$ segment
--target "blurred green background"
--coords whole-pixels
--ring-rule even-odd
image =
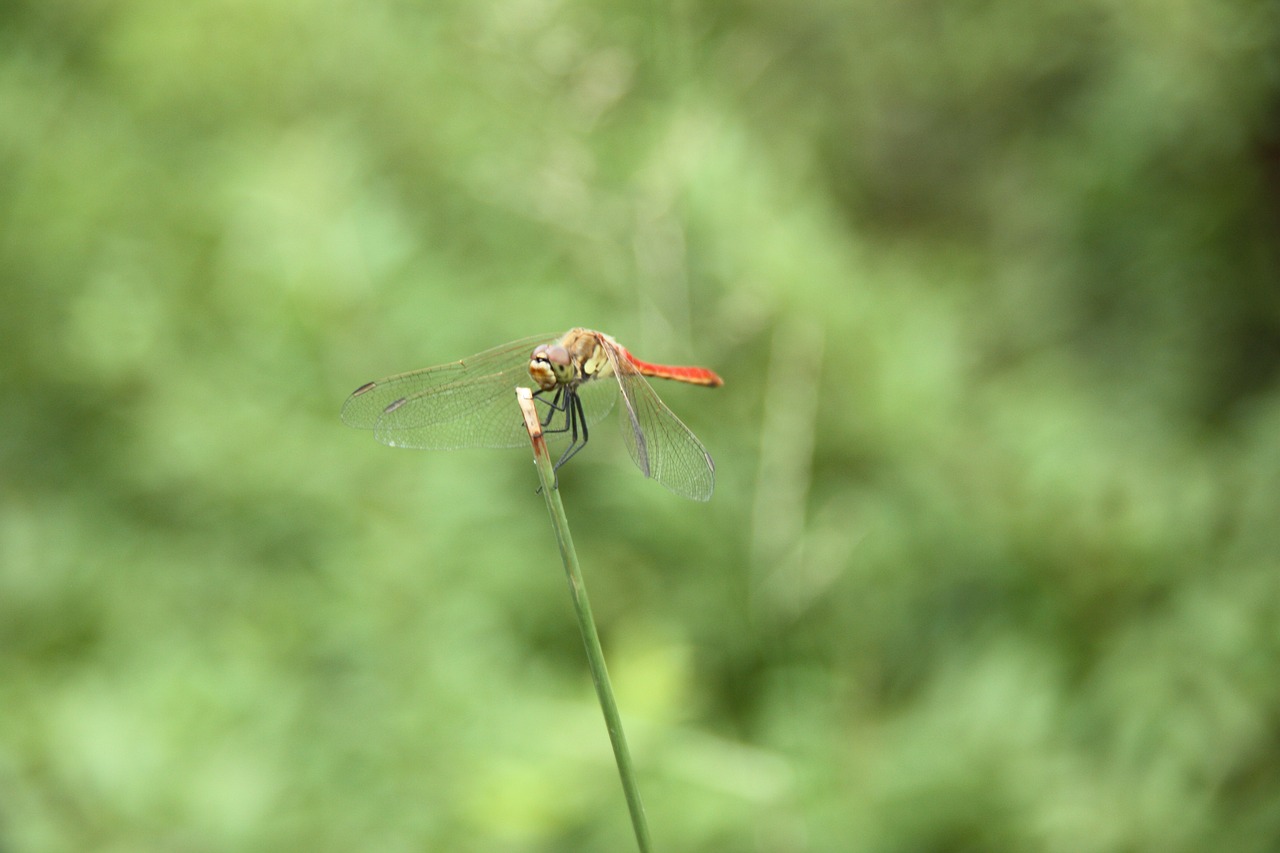
[[[848,3],[330,0],[16,0],[0,9],[0,851],[625,851],[634,843],[543,504],[525,450],[419,453],[389,449],[337,421],[342,399],[363,380],[465,356],[516,337],[584,325],[608,331],[645,358],[713,366],[726,387],[657,389],[715,455],[719,490],[707,506],[680,500],[637,474],[612,426],[560,478],[660,850],[692,851],[1266,851],[1280,849],[1280,21],[1276,5],[1235,0]]]

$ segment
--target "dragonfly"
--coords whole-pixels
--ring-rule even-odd
[[[566,443],[554,466],[557,471],[587,444],[591,429],[620,402],[622,431],[630,456],[642,473],[678,495],[698,501],[708,501],[714,489],[714,462],[698,438],[661,400],[645,377],[666,379],[707,387],[720,387],[724,381],[709,368],[653,364],[637,358],[608,334],[584,328],[575,328],[566,333],[523,338],[460,360],[364,383],[348,397],[340,413],[344,424],[373,431],[376,439],[389,446],[424,449],[498,448],[519,446],[530,440],[513,394],[516,386],[534,384],[545,434]]]

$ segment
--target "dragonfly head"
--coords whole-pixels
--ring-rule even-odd
[[[574,368],[568,352],[564,347],[557,345],[540,345],[533,351],[529,368],[529,374],[542,391],[549,391],[561,384],[571,384],[574,377]]]

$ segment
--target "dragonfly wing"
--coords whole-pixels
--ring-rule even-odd
[[[594,381],[581,385],[577,393],[583,403],[583,407],[588,425],[593,426],[609,414],[612,410],[616,403],[618,395],[617,383],[610,381]]]
[[[698,501],[709,500],[714,489],[714,463],[701,442],[660,399],[646,380],[612,348],[607,349],[621,393],[620,417],[625,442],[634,462],[646,476],[652,478],[674,493]]]
[[[391,446],[426,449],[455,449],[473,447],[513,447],[528,441],[514,393],[518,385],[532,386],[528,371],[530,354],[537,345],[556,339],[555,334],[521,339],[460,361],[393,376],[363,386],[349,397],[342,410],[342,420],[349,425],[374,430],[376,439]]]

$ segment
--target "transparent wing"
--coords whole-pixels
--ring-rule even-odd
[[[425,449],[456,449],[474,447],[515,447],[529,441],[514,393],[516,385],[531,385],[528,369],[531,352],[537,345],[558,340],[558,334],[526,337],[462,360],[388,377],[362,386],[348,398],[341,411],[341,419],[350,426],[374,430],[377,440],[392,446]]]
[[[704,447],[696,437],[660,399],[646,380],[617,349],[602,339],[621,393],[620,417],[625,441],[635,463],[646,476],[652,478],[677,495],[700,501],[709,500],[714,489],[714,463]]]

